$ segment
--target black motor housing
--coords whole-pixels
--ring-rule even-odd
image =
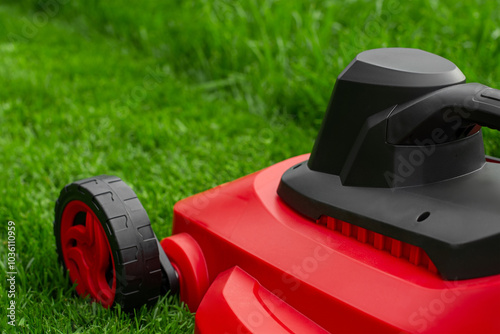
[[[486,162],[481,127],[500,128],[500,91],[478,84],[465,84],[465,76],[451,61],[421,50],[398,48],[367,50],[359,54],[338,77],[326,114],[309,160],[288,170],[283,176],[278,191],[281,198],[298,212],[315,220],[324,215],[336,218],[401,241],[421,247],[429,256],[442,276],[447,279],[463,279],[500,274],[500,165]]]

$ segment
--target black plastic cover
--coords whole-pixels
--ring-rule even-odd
[[[305,162],[298,167],[289,169],[284,173],[278,191],[281,198],[298,212],[314,220],[323,215],[330,216],[422,248],[427,253],[443,278],[450,280],[459,280],[500,274],[500,165],[493,163],[486,163],[479,172],[469,174],[462,177],[418,187],[396,188],[355,187],[343,186],[339,176],[311,171]],[[428,218],[420,222],[416,219],[426,212],[430,213]]]
[[[363,138],[358,139],[370,125],[370,117],[396,105],[403,103],[441,88],[465,82],[465,76],[452,62],[436,55],[421,50],[397,48],[371,50],[360,53],[338,77],[319,133],[314,146],[308,165],[313,170],[342,176],[343,183],[347,185],[358,184],[356,175],[351,175],[350,165],[356,153],[355,149],[360,145]],[[370,156],[360,163],[377,163]],[[373,186],[384,186],[384,182],[375,181]],[[379,116],[385,118],[390,110]],[[375,150],[375,155],[379,153]]]
[[[466,78],[453,63],[439,56],[421,50],[396,48],[371,50],[360,53],[338,77],[323,123],[309,160],[285,172],[278,189],[279,196],[298,212],[314,220],[326,215],[422,248],[427,253],[444,279],[466,279],[500,274],[500,164],[486,161],[480,125],[500,130],[500,91],[478,84],[464,84]]]

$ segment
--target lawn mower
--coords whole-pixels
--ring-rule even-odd
[[[500,130],[500,91],[475,83],[465,83],[465,76],[451,61],[418,49],[388,48],[363,51],[338,76],[322,125],[311,153],[291,158],[260,171],[177,202],[174,207],[173,234],[158,242],[147,214],[133,190],[116,176],[98,176],[75,182],[64,187],[56,204],[54,229],[59,257],[79,295],[87,296],[107,307],[117,304],[128,310],[153,303],[164,293],[176,294],[195,315],[196,333],[500,333],[500,160],[485,155],[481,126]]]

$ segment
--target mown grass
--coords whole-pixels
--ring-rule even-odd
[[[11,0],[0,5],[0,169],[0,216],[5,227],[8,220],[16,221],[18,258],[17,303],[17,331],[30,333],[103,332],[193,332],[193,316],[176,301],[164,299],[152,309],[142,309],[131,318],[118,309],[108,310],[75,297],[56,261],[52,224],[54,201],[65,184],[77,179],[103,173],[118,175],[133,187],[146,208],[158,236],[163,237],[170,234],[173,205],[177,200],[260,169],[291,156],[310,151],[336,76],[359,51],[372,48],[396,46],[421,48],[452,59],[470,80],[500,88],[499,46],[500,18],[496,0],[458,3],[451,1],[312,1],[230,0],[144,1],[133,5],[123,1],[51,1],[52,7],[36,0]],[[500,151],[497,133],[485,130],[487,153],[499,155]],[[9,332],[5,315],[6,296],[2,288],[0,330]],[[4,277],[6,247],[2,243],[0,275]],[[1,227],[1,241],[6,240],[6,228]]]

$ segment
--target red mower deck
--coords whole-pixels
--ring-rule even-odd
[[[332,333],[500,333],[500,322],[495,321],[500,305],[500,275],[462,281],[445,281],[436,273],[423,266],[417,266],[407,259],[396,257],[386,249],[380,249],[310,220],[293,211],[276,194],[281,175],[288,169],[306,160],[308,154],[287,160],[261,171],[178,202],[174,208],[174,235],[161,241],[165,251],[169,255],[169,239],[187,235],[193,253],[189,265],[199,268],[199,276],[208,277],[211,284],[202,300],[198,297],[200,305],[193,303],[188,288],[181,299],[188,301],[191,310],[196,310],[197,329],[201,333],[322,333],[326,331]],[[197,286],[194,280],[184,282],[181,275],[181,288],[184,284],[193,287],[194,295],[199,296],[198,288],[209,287],[205,282]],[[182,273],[184,268],[179,264],[178,269]],[[225,321],[214,321],[215,317]]]

